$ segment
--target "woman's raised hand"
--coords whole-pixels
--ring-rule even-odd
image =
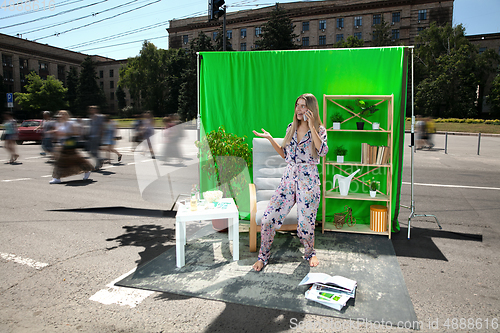
[[[266,131],[262,128],[262,133],[256,132],[258,131],[253,130],[253,132],[255,135],[260,137],[269,139],[273,137]]]

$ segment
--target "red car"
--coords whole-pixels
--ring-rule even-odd
[[[31,120],[26,120],[22,122],[22,123],[18,128],[18,137],[17,144],[21,144],[25,141],[36,141],[37,143],[41,143],[43,135],[42,129],[35,130],[42,123],[42,119],[29,119]]]

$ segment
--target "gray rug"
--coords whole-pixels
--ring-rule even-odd
[[[338,233],[316,233],[315,246],[320,263],[318,267],[310,268],[307,262],[301,258],[303,254],[303,248],[295,234],[277,233],[272,249],[272,255],[268,265],[260,272],[254,272],[251,267],[256,260],[258,254],[249,252],[248,233],[240,233],[240,261],[233,261],[226,233],[205,232],[209,234],[200,238],[189,240],[186,246],[186,265],[180,269],[176,267],[175,251],[174,247],[140,267],[132,274],[115,285],[151,290],[267,308],[373,322],[390,322],[394,325],[413,325],[417,320],[391,241],[384,236]],[[342,311],[337,311],[312,301],[305,299],[304,294],[308,286],[298,286],[299,282],[311,271],[343,276],[358,281],[356,298],[349,301]]]

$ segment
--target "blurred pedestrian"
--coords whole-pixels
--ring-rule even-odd
[[[135,149],[140,142],[142,142],[143,138],[143,132],[144,128],[143,127],[143,123],[142,114],[136,116],[136,120],[133,123],[133,134],[132,138],[133,146],[132,150],[136,150]]]
[[[115,153],[118,157],[118,162],[120,162],[122,158],[122,154],[119,153],[114,147],[116,143],[115,141],[116,135],[116,122],[109,117],[109,115],[106,115],[104,125],[102,146],[101,150],[108,152],[108,161],[110,161],[110,154],[111,152]]]
[[[42,142],[41,146],[43,151],[40,154],[45,156],[47,153],[50,154],[53,152],[53,134],[55,123],[51,116],[50,111],[43,111],[43,119],[41,124],[37,127],[36,131],[42,131]]]
[[[88,150],[92,157],[96,159],[95,170],[98,170],[102,167],[103,161],[99,153],[103,130],[104,116],[99,113],[99,106],[88,106],[88,113],[90,120],[90,124],[88,140],[87,144]]]
[[[425,119],[420,116],[417,116],[416,119],[416,149],[422,149],[426,143],[427,137],[426,126]]]
[[[163,152],[164,158],[165,163],[169,163],[170,160],[175,160],[178,164],[183,165],[183,158],[179,148],[179,143],[183,136],[179,115],[175,114],[168,117],[163,118],[164,128],[163,132],[164,142],[165,143]]]
[[[431,116],[426,119],[426,125],[427,141],[427,145],[429,149],[432,149],[434,147],[433,138],[434,134],[436,133],[435,124]]]
[[[155,121],[153,116],[151,112],[150,111],[146,111],[143,115],[143,140],[145,140],[147,145],[148,145],[152,160],[153,159],[155,159],[155,156],[150,138],[154,135],[154,129]]]
[[[13,163],[17,160],[19,156],[16,151],[16,141],[18,138],[18,132],[17,123],[13,116],[12,112],[5,112],[4,115],[4,130],[3,139],[5,142],[5,149],[10,153],[10,158],[9,163]]]
[[[53,178],[50,182],[50,184],[56,184],[61,183],[61,178],[67,177],[79,174],[84,172],[83,180],[87,180],[89,177],[91,172],[94,168],[79,152],[76,147],[78,140],[78,132],[74,123],[70,118],[69,111],[62,110],[58,112],[57,118],[58,120],[55,126],[55,134],[60,142],[59,151],[56,159],[52,176]]]

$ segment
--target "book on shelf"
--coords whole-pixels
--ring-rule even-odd
[[[361,163],[366,164],[385,164],[389,163],[389,159],[390,149],[388,146],[373,146],[366,143],[361,143]]]
[[[357,283],[356,281],[340,276],[333,276],[323,273],[308,273],[304,279],[298,285],[311,284],[313,285],[306,291],[305,296],[306,298],[340,311],[345,305],[350,298],[355,298]]]

